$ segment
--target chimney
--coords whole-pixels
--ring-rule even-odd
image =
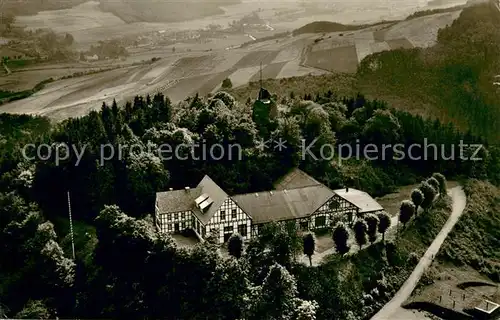
[[[348,192],[349,191],[349,187],[346,187],[346,192]]]
[[[187,191],[190,190],[190,187],[185,187],[186,192]]]

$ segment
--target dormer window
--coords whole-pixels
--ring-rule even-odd
[[[196,199],[195,198],[195,203],[198,208],[204,213],[209,207],[213,202],[213,200],[207,195],[209,194],[204,193]]]
[[[237,217],[237,211],[236,209],[232,209],[231,214],[232,219],[236,219]]]

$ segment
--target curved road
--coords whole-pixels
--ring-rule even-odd
[[[418,263],[413,272],[395,295],[371,320],[380,320],[401,319],[401,314],[408,314],[408,310],[401,309],[401,305],[408,299],[415,288],[424,272],[431,264],[435,255],[437,254],[444,241],[459,219],[465,209],[466,203],[466,196],[461,186],[458,186],[448,191],[452,198],[452,212],[448,220]]]

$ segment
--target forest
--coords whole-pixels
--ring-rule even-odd
[[[462,132],[453,126],[392,109],[383,102],[368,100],[359,94],[353,97],[339,97],[329,91],[298,96],[280,97],[280,109],[274,118],[268,114],[252,115],[253,102],[239,103],[229,93],[221,92],[209,97],[193,96],[176,105],[161,94],[136,98],[122,106],[103,104],[101,110],[56,124],[42,117],[0,114],[0,243],[0,276],[0,306],[3,313],[14,318],[120,318],[125,317],[179,319],[363,319],[374,310],[366,300],[363,308],[359,299],[366,292],[387,290],[385,277],[398,270],[409,270],[415,244],[373,246],[360,256],[346,257],[340,255],[323,267],[307,267],[296,263],[295,256],[301,253],[302,240],[291,225],[273,224],[257,238],[245,245],[244,254],[230,259],[223,258],[209,239],[190,250],[178,248],[170,236],[158,233],[153,224],[155,192],[196,185],[206,173],[230,194],[270,190],[277,179],[295,167],[299,167],[332,189],[348,185],[377,196],[392,192],[395,187],[418,182],[438,171],[449,179],[478,178],[498,185],[500,168],[498,148],[468,132]],[[331,159],[304,159],[300,156],[301,144],[317,141],[312,151],[318,154],[321,145],[369,145],[403,144],[405,152],[413,144],[435,144],[449,150],[460,143],[484,145],[479,154],[481,161],[467,161],[457,155],[453,158],[428,158],[425,148],[413,150],[413,159],[396,159],[390,148],[379,160],[348,158],[340,165]],[[189,149],[182,150],[187,160],[161,158],[155,146],[166,144],[173,146],[188,145],[202,141],[207,145],[241,145],[243,161],[233,158],[197,160],[189,155]],[[447,207],[445,198],[432,211],[418,216],[408,228],[412,234],[432,234]],[[356,274],[347,274],[343,280],[336,279],[339,267],[357,259],[372,260],[379,267],[382,253],[394,271],[378,268],[362,269]],[[125,144],[144,146],[136,150],[124,149],[123,156],[101,163],[99,154],[102,145],[120,146]],[[68,191],[71,195],[76,254],[73,260],[68,232]],[[259,140],[287,140],[287,148],[283,151],[259,148]],[[72,152],[58,163],[54,157],[62,144],[72,146],[71,150],[86,150],[82,155]],[[49,146],[43,155],[35,154],[36,146]],[[464,154],[469,156],[476,151],[466,147]],[[23,149],[28,144],[33,144],[35,148]]]

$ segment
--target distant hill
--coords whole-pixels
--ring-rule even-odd
[[[173,22],[190,20],[223,13],[222,6],[240,3],[240,0],[185,0],[181,1],[163,0],[100,0],[102,10],[110,12],[127,22]],[[0,0],[0,12],[18,15],[34,15],[41,11],[52,10],[67,9],[86,2],[90,0],[4,0]]]
[[[105,11],[111,12],[123,20],[129,23],[136,22],[174,22],[185,21],[223,13],[224,11],[219,7],[227,5],[236,4],[241,0],[197,0],[169,1],[144,0],[140,1],[134,0],[101,0],[101,9]]]
[[[41,11],[52,10],[67,9],[88,1],[89,0],[31,0],[27,1],[11,0],[4,0],[0,2],[0,12],[13,14],[16,15],[34,15]]]
[[[363,29],[371,26],[390,23],[395,21],[382,21],[374,24],[358,25],[346,25],[334,22],[326,21],[317,21],[307,24],[300,28],[293,31],[293,36],[297,35],[309,33],[327,33],[334,32],[351,31]]]

